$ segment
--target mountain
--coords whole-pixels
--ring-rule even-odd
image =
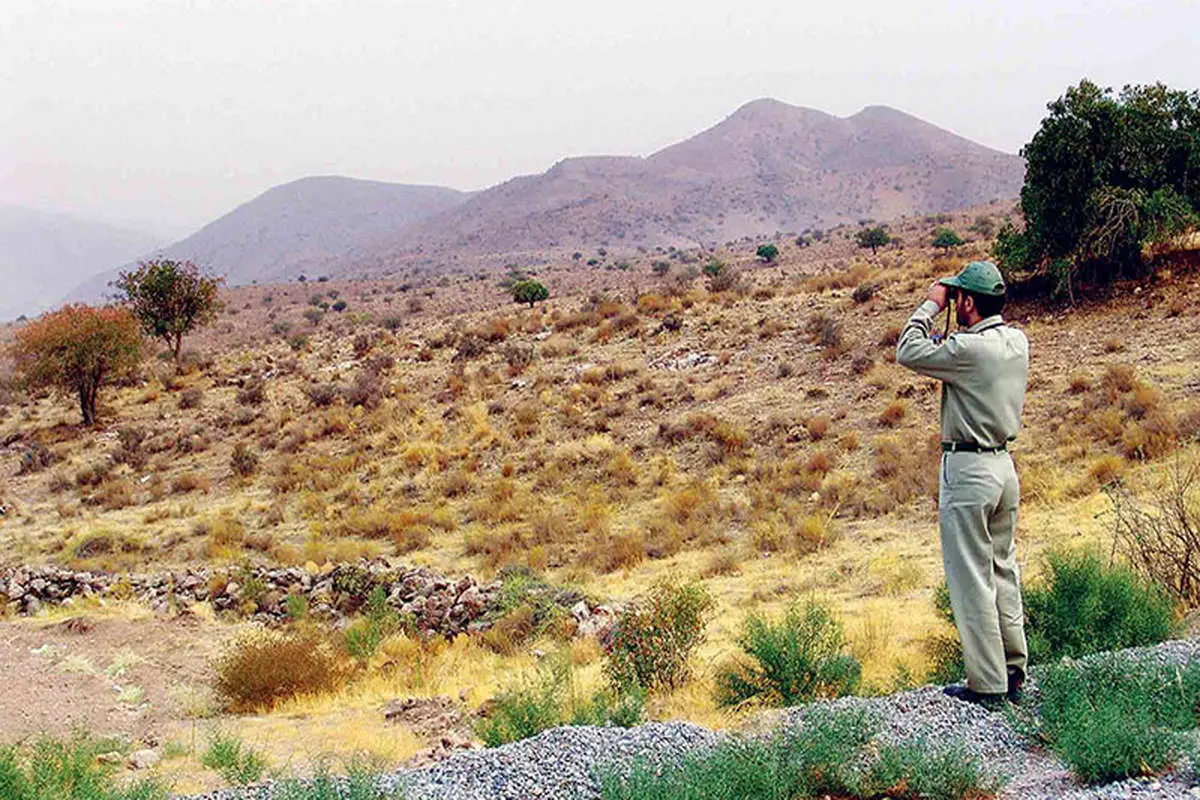
[[[468,195],[446,187],[405,185],[332,176],[308,177],[277,186],[238,207],[163,251],[165,257],[191,260],[226,277],[230,283],[236,284],[292,278],[304,272],[337,271],[371,256],[370,242],[419,220],[460,204]]]
[[[453,209],[431,217],[392,238],[392,260],[410,260],[421,252],[460,250],[500,254],[526,250],[608,244],[675,245],[716,244],[743,237],[826,227],[867,218],[880,219],[953,210],[1019,194],[1025,167],[1020,157],[990,149],[886,106],[871,106],[846,119],[764,98],[747,104],[716,126],[646,157],[594,157],[565,159],[540,175],[519,177],[479,193]]]
[[[0,320],[10,320],[21,315],[32,316],[57,305],[71,288],[96,275],[136,258],[163,243],[152,235],[61,214],[39,211],[16,206],[0,206],[0,282],[5,288],[0,300]]]
[[[599,156],[567,158],[541,174],[520,176],[480,192],[464,193],[444,187],[403,185],[338,177],[310,177],[272,188],[163,251],[166,257],[193,260],[237,284],[293,279],[299,275],[361,276],[403,269],[443,270],[461,257],[501,263],[540,251],[608,247],[713,245],[736,239],[833,226],[869,218],[881,220],[960,209],[1018,195],[1025,167],[1020,157],[989,149],[902,112],[876,105],[845,118],[764,98],[746,104],[712,128],[648,156]],[[112,275],[95,278],[73,296],[95,297]]]

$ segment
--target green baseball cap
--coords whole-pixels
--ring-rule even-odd
[[[987,261],[975,261],[967,264],[965,268],[955,276],[940,279],[938,282],[943,285],[985,295],[999,296],[1005,293],[1006,287],[1002,274],[994,263]]]

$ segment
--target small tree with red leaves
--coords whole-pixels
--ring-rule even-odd
[[[138,320],[126,309],[115,307],[97,308],[82,304],[71,304],[27,324],[17,331],[10,352],[22,381],[31,388],[48,388],[77,396],[84,424],[95,424],[98,391],[106,382],[131,373],[142,359],[142,342]]]

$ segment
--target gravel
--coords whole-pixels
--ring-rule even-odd
[[[632,729],[581,727],[557,728],[523,741],[495,749],[461,752],[436,765],[391,773],[380,778],[384,789],[403,789],[407,800],[593,800],[598,797],[597,771],[622,768],[641,758],[653,764],[670,764],[716,745],[727,736],[686,722],[649,723]],[[1200,779],[1190,764],[1184,764],[1168,777],[1122,781],[1101,787],[1079,787],[1064,764],[1015,730],[1005,713],[993,712],[945,697],[937,686],[924,688],[877,698],[846,698],[773,713],[772,722],[790,730],[802,726],[813,709],[863,708],[880,722],[880,738],[888,743],[921,739],[934,746],[959,745],[981,760],[986,768],[1007,781],[1001,797],[1016,800],[1101,800],[1169,798],[1200,798]],[[1182,665],[1200,658],[1200,640],[1178,640],[1154,647],[1124,651],[1129,658],[1152,663]],[[258,800],[271,797],[267,786],[240,792],[228,790],[194,797],[189,800]]]

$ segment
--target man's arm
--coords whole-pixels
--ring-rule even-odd
[[[949,383],[954,382],[962,365],[963,355],[960,344],[953,335],[939,346],[932,339],[933,320],[947,303],[947,287],[936,283],[930,290],[925,301],[915,311],[904,328],[897,343],[896,362],[921,374]]]

